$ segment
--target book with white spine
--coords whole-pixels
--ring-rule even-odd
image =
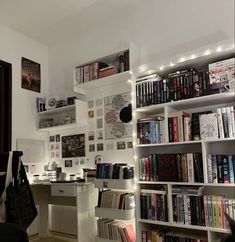
[[[217,111],[217,116],[218,126],[219,134],[219,138],[224,138],[224,130],[222,117],[222,113],[221,108],[218,108]]]

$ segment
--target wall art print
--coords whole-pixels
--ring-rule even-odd
[[[23,57],[22,56],[21,67],[21,72],[22,78],[21,87],[25,89],[40,93],[41,85],[41,81],[40,64]]]
[[[74,135],[64,136],[62,138],[62,158],[73,157],[84,157],[85,155],[85,134],[76,134],[78,135]]]
[[[105,97],[104,100],[104,109],[105,131],[105,138],[106,140],[111,139],[115,139],[131,137],[132,133],[132,126],[130,120],[127,122],[123,122],[123,121],[122,117],[126,110],[130,110],[130,109],[126,107],[130,107],[131,103],[131,93],[127,92],[126,93],[118,94],[113,96]],[[127,115],[128,117],[128,112]]]

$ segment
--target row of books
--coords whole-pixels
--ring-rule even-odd
[[[154,116],[156,117],[150,117],[139,119],[137,123],[137,144],[148,144],[161,143],[165,142],[164,127],[164,117],[158,116]]]
[[[152,154],[146,157],[140,158],[138,159],[139,167],[139,181],[161,181],[184,182],[199,182],[204,183],[203,173],[202,154],[200,153],[179,153],[177,154]]]
[[[136,104],[137,108],[152,105],[174,101],[191,98],[218,93],[226,91],[225,85],[230,81],[234,79],[235,66],[234,63],[234,58],[214,63],[208,65],[208,69],[198,72],[192,68],[182,70],[169,74],[167,79],[160,80],[161,78],[157,76],[144,77],[138,80],[136,84]]]
[[[145,189],[141,189],[140,194],[140,200],[141,218],[144,219],[155,220],[162,221],[166,221],[168,220],[167,213],[167,204],[166,191],[154,190]]]
[[[117,60],[116,60],[110,65],[107,64],[103,62],[98,62],[98,61],[87,65],[75,67],[75,78],[76,84],[80,84],[90,82],[90,81],[105,77],[111,75],[129,70],[129,51],[125,51],[117,56]]]
[[[134,178],[134,166],[130,166],[126,164],[128,163],[99,163],[96,165],[97,169],[96,178],[101,179],[129,179]]]
[[[127,193],[115,191],[107,190],[105,191],[99,191],[98,202],[98,207],[106,208],[121,209],[127,210],[135,207],[134,194],[132,193]]]
[[[235,155],[208,155],[207,167],[208,177],[208,183],[234,183],[235,181]]]
[[[185,69],[187,70],[178,71],[174,73],[170,73],[167,79],[159,80],[159,77],[154,78],[152,77],[148,78],[144,78],[137,81],[136,86],[136,103],[137,107],[141,107],[163,103],[185,99],[201,96],[208,95],[214,92],[210,89],[210,84],[209,75],[208,71],[197,72],[193,69]]]
[[[177,232],[173,231],[169,231],[151,230],[142,230],[142,242],[184,242],[207,242],[207,239],[203,238],[202,236],[188,233]]]
[[[225,214],[226,212],[231,218],[235,219],[235,199],[224,198],[224,196],[210,195],[199,196],[197,189],[183,188],[177,189],[172,189],[172,199],[173,217],[173,221],[177,223],[191,225],[197,225],[201,226],[214,227],[228,229],[229,227]]]
[[[101,238],[118,241],[133,242],[137,241],[136,240],[136,234],[134,230],[134,228],[132,224],[125,223],[122,221],[117,221],[113,219],[103,218],[105,219],[101,219],[97,220],[98,236],[100,238]]]

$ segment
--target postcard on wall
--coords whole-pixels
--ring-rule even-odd
[[[41,75],[40,64],[23,57],[22,56],[21,67],[21,72],[22,78],[21,87],[25,89],[40,93],[41,85]]]
[[[105,139],[111,139],[124,138],[131,137],[132,131],[132,127],[131,122],[124,123],[120,118],[120,113],[122,113],[122,110],[126,108],[131,102],[131,95],[129,92],[125,93],[124,93],[104,98],[104,110],[105,130]]]

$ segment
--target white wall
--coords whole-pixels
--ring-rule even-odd
[[[15,150],[16,148],[16,138],[43,140],[47,141],[47,135],[36,131],[36,123],[35,119],[36,111],[36,96],[43,96],[47,95],[48,91],[48,47],[19,33],[0,25],[0,59],[7,62],[12,64],[12,149]],[[41,93],[34,92],[21,88],[21,57],[25,57],[36,62],[41,64]]]
[[[63,27],[68,29],[68,33],[64,32],[63,36],[58,37],[58,45],[52,44],[49,49],[49,55],[50,67],[49,71],[50,81],[49,89],[51,94],[67,95],[71,94],[73,79],[73,68],[82,63],[104,55],[109,49],[116,48],[121,44],[125,42],[134,42],[141,50],[142,63],[149,62],[157,59],[170,57],[193,50],[223,42],[231,39],[234,40],[234,0],[228,0],[224,1],[218,0],[179,0],[175,1],[169,0],[149,0],[145,1],[139,0],[119,1],[113,0],[105,1],[100,1],[91,7],[84,10],[66,22]],[[73,35],[68,34],[72,28],[74,32]]]

